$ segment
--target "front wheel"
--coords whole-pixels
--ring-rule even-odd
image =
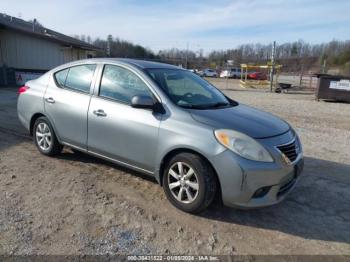
[[[189,153],[182,153],[177,155],[170,160],[163,176],[163,187],[168,200],[176,207],[186,212],[193,213],[198,213],[207,208],[212,202],[215,196],[217,188],[217,182],[215,174],[208,162],[201,157],[197,155]]]
[[[33,138],[36,145],[38,149],[42,154],[50,156],[53,156],[61,152],[62,149],[62,145],[60,145],[55,134],[53,129],[49,121],[46,117],[39,117],[35,122],[33,129]]]

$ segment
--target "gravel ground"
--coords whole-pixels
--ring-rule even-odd
[[[16,89],[6,88],[0,91],[0,254],[153,254],[350,254],[350,105],[342,103],[316,102],[312,95],[300,91],[287,94],[271,94],[262,90],[240,89],[236,81],[211,80],[232,98],[282,117],[291,123],[301,136],[305,153],[305,170],[297,187],[285,201],[276,206],[257,210],[244,211],[223,207],[216,203],[208,210],[197,216],[186,214],[172,207],[166,199],[162,190],[152,178],[80,153],[74,153],[67,148],[59,157],[51,158],[41,155],[18,122],[16,115]]]

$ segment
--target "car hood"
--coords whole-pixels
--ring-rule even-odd
[[[217,129],[231,129],[245,134],[254,138],[263,138],[275,136],[285,133],[290,129],[288,123],[273,115],[242,104],[227,108],[217,109],[197,110],[193,109],[189,112],[196,121],[209,125]]]

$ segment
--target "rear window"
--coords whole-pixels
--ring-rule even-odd
[[[91,83],[96,66],[97,65],[91,64],[87,64],[89,65],[81,65],[72,67],[55,73],[55,79],[58,85],[65,88],[75,90],[81,91],[89,94]]]

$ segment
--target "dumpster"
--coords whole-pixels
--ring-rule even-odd
[[[317,100],[331,100],[335,101],[348,102],[350,103],[350,77],[339,76],[325,75],[319,75],[318,78],[318,82],[316,91],[315,95]]]

